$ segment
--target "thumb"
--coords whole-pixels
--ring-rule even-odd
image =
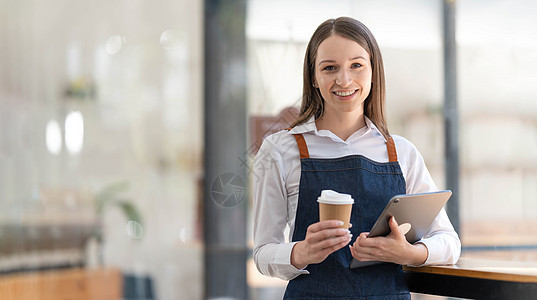
[[[400,233],[399,227],[397,222],[394,216],[392,216],[389,221],[389,225],[391,230],[391,233],[399,235]]]

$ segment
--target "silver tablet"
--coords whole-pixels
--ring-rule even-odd
[[[412,244],[421,239],[428,231],[432,223],[451,196],[452,192],[448,190],[444,191],[425,193],[393,196],[373,226],[368,237],[385,236],[391,232],[389,225],[390,218],[394,215],[401,231],[406,232],[405,236],[408,242]],[[378,261],[369,261],[363,262],[353,259],[350,264],[350,268],[356,268],[381,263]]]

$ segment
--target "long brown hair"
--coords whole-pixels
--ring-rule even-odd
[[[322,116],[324,112],[324,101],[318,88],[314,88],[313,84],[315,80],[315,63],[319,46],[324,40],[333,35],[338,35],[347,38],[356,42],[368,52],[372,69],[372,85],[371,90],[364,103],[364,113],[377,127],[384,137],[390,136],[387,126],[385,116],[385,80],[383,62],[380,50],[375,38],[368,28],[362,23],[352,18],[346,17],[341,17],[336,19],[330,19],[322,23],[313,34],[307,46],[304,62],[303,71],[303,91],[302,102],[299,116],[291,127],[304,123],[314,115],[315,121]]]

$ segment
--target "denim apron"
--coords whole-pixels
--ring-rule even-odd
[[[392,196],[406,193],[406,184],[399,164],[393,139],[389,137],[387,143],[389,162],[379,163],[360,155],[353,155],[332,159],[318,159],[310,158],[307,146],[302,134],[295,135],[300,152],[301,173],[297,211],[292,241],[304,240],[308,226],[319,221],[319,213],[317,199],[323,189],[330,189],[342,193],[350,194],[354,200],[351,216],[352,228],[349,229],[353,235],[351,246],[361,232],[368,232]],[[346,246],[331,254],[321,263],[308,265],[306,269],[310,274],[301,275],[289,281],[283,299],[411,299],[403,271],[400,265],[385,263],[354,269],[349,268],[352,257],[349,248]]]

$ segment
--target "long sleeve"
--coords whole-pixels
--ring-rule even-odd
[[[428,257],[424,265],[454,264],[458,261],[461,251],[461,243],[458,235],[455,231],[444,208],[443,208],[433,222],[428,232],[419,242],[424,244],[428,250]],[[401,165],[406,181],[408,194],[438,191],[421,155],[414,145],[404,138],[398,137],[396,141],[397,150],[401,155],[405,155]]]
[[[286,280],[290,280],[302,274],[309,274],[309,272],[295,268],[290,262],[291,252],[293,247],[296,243],[287,243],[284,236],[288,218],[288,199],[285,180],[284,166],[281,155],[272,141],[272,137],[268,137],[263,143],[256,157],[254,168],[253,180],[254,196],[254,251],[253,258],[258,270],[264,275],[276,277]]]

